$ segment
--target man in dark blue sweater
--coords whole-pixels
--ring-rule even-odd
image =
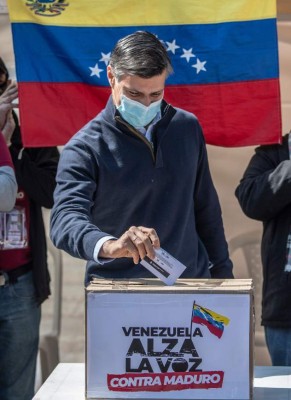
[[[146,256],[153,260],[156,248],[162,247],[186,266],[182,278],[232,278],[232,267],[225,238],[219,201],[210,174],[204,137],[197,118],[192,114],[167,104],[163,98],[166,77],[173,71],[165,48],[153,34],[139,31],[120,39],[113,50],[107,72],[112,93],[104,110],[77,133],[63,149],[57,176],[57,186],[54,197],[55,202],[51,215],[51,238],[55,245],[73,256],[88,260],[86,282],[93,276],[109,278],[136,278],[153,276],[138,262]]]

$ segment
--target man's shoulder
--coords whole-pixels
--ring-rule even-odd
[[[192,113],[184,109],[180,108],[175,108],[176,112],[174,116],[173,117],[172,122],[174,122],[179,125],[179,130],[180,134],[184,133],[189,139],[191,138],[196,141],[202,142],[206,139],[204,139],[203,131],[203,127],[201,127],[200,122],[195,114]]]
[[[102,116],[101,118],[99,114],[89,121],[78,131],[72,136],[71,140],[76,140],[88,142],[97,140],[102,136],[103,130],[104,130]]]
[[[191,112],[188,111],[184,109],[176,107],[172,107],[176,110],[176,114],[177,118],[181,118],[185,119],[186,118],[188,120],[198,122],[198,119],[196,115]]]

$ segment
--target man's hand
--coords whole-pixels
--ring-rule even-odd
[[[118,240],[109,240],[104,243],[100,249],[99,256],[103,258],[120,258],[124,257],[129,258],[133,258],[133,263],[138,264],[140,260],[147,256],[152,259],[156,258],[154,248],[160,248],[160,242],[156,232],[154,229],[140,226],[139,227],[131,226]]]

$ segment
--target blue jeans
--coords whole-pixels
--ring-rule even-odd
[[[39,331],[41,312],[40,306],[37,305],[35,298],[35,291],[32,278],[32,272],[28,272],[18,278],[17,282],[13,284],[8,283],[0,287],[0,400],[31,400],[34,394],[34,387],[37,355],[38,351]]]
[[[291,366],[291,328],[277,328],[265,327],[265,334],[267,347],[272,361],[272,365],[277,366]]]

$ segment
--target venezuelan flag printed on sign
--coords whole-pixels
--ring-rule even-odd
[[[39,146],[62,145],[88,121],[104,107],[110,93],[106,72],[112,48],[118,39],[137,30],[146,30],[155,34],[164,43],[173,63],[174,73],[166,81],[165,99],[174,106],[183,108],[197,115],[202,125],[207,143],[222,146],[240,146],[276,143],[281,141],[281,116],[276,19],[276,0],[159,0],[147,0],[141,1],[121,0],[7,0],[12,27],[17,77],[19,88],[20,118],[25,146]]]
[[[206,308],[194,303],[193,307],[192,316],[192,322],[204,325],[208,328],[210,332],[220,339],[224,331],[224,325],[228,325],[230,319],[226,317]]]

